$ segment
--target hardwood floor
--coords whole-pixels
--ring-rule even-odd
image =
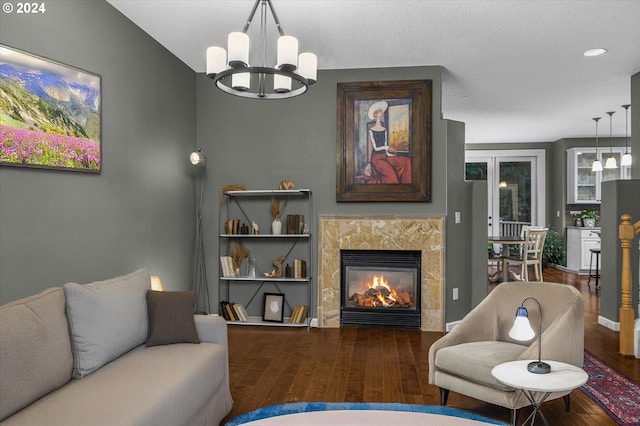
[[[302,329],[266,327],[229,326],[229,345],[231,390],[235,403],[228,419],[263,406],[288,402],[307,401],[346,402],[396,402],[418,404],[439,405],[438,388],[428,384],[428,349],[443,333],[398,329],[355,327],[335,329]],[[572,284],[582,292],[585,303],[585,349],[626,375],[637,380],[640,375],[640,361],[634,358],[622,357],[617,354],[618,334],[597,324],[599,297],[596,293],[587,289],[586,278],[548,268],[544,272],[545,281]],[[605,412],[578,389],[571,394],[571,412],[566,414],[562,398],[543,404],[542,410],[551,425],[617,425]],[[509,410],[451,392],[447,406],[470,411],[504,422],[510,422]],[[521,420],[528,416],[528,409],[523,409]]]

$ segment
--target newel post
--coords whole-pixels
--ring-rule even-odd
[[[619,352],[623,355],[628,355],[632,357],[634,348],[633,334],[634,324],[634,311],[631,305],[631,265],[630,261],[631,249],[631,244],[635,234],[634,226],[631,222],[631,215],[625,214],[621,216],[622,222],[619,226],[619,237],[621,241],[622,253],[621,297],[621,306],[619,311],[620,323],[619,346]]]

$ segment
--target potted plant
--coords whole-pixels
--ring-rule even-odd
[[[563,247],[562,241],[558,233],[554,230],[550,229],[547,234],[545,239],[542,256],[543,266],[555,265],[566,266],[566,256]]]
[[[583,223],[585,227],[594,227],[595,225],[596,220],[598,219],[598,215],[597,211],[593,208],[589,208],[585,210],[584,209],[581,216],[583,220]]]

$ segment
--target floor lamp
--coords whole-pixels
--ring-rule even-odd
[[[210,314],[210,307],[204,247],[202,225],[202,214],[201,210],[204,193],[204,176],[206,169],[206,157],[202,149],[198,149],[190,154],[189,158],[191,163],[195,169],[194,188],[195,196],[195,243],[193,255],[192,282],[192,288],[198,294],[194,308],[195,314]]]

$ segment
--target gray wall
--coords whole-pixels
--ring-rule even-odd
[[[189,288],[190,262],[194,229],[192,171],[186,157],[195,144],[195,73],[104,1],[48,1],[46,14],[36,15],[0,14],[0,39],[3,44],[102,75],[102,127],[103,169],[101,175],[0,166],[0,303],[4,303],[68,281],[87,282],[126,273],[143,266],[160,276],[168,290]]]
[[[313,191],[315,218],[319,215],[426,215],[445,216],[448,211],[447,153],[448,147],[447,121],[439,119],[441,112],[441,67],[414,67],[404,68],[334,70],[319,71],[318,83],[303,97],[277,102],[248,100],[231,96],[219,91],[205,75],[199,74],[197,80],[197,136],[198,143],[208,154],[207,198],[203,212],[209,277],[218,277],[218,228],[219,214],[218,191],[228,184],[242,184],[251,189],[276,189],[281,179],[292,179],[298,188],[309,188]],[[432,110],[432,203],[336,203],[336,95],[338,82],[390,80],[404,80],[409,79],[431,79],[433,83]],[[448,304],[447,321],[461,318],[468,310],[469,301]],[[454,136],[461,139],[448,141],[462,152],[464,148],[462,126],[459,122]],[[469,295],[470,281],[462,278],[458,284],[462,295]],[[217,306],[217,280],[211,280],[212,306]],[[458,171],[463,169],[463,155],[457,155]],[[312,272],[317,278],[317,264]],[[466,211],[461,200],[459,209]],[[456,242],[463,245],[464,237]]]
[[[623,214],[631,214],[633,224],[640,219],[640,179],[634,179],[603,182],[602,187],[601,252],[602,260],[601,283],[600,316],[615,322],[619,322],[619,309],[621,305],[621,272],[622,252],[618,229]],[[632,282],[631,294],[632,300],[631,306],[635,310],[638,305],[638,264],[640,256],[638,249],[638,237],[631,244],[631,260]]]
[[[447,184],[446,253],[445,305],[447,322],[459,320],[487,295],[487,246],[486,233],[487,189],[486,182],[466,182],[464,178],[464,157],[465,153],[464,140],[464,123],[449,121],[447,128]],[[458,300],[453,300],[453,290],[458,288]],[[460,224],[455,221],[456,212],[460,212]]]
[[[640,221],[640,132],[631,130],[640,128],[640,72],[631,76],[631,93],[630,124],[632,155],[633,161],[631,170],[632,180],[628,181],[611,181],[603,183],[602,212],[603,217],[602,230],[602,252],[603,260],[601,302],[601,316],[615,322],[619,322],[619,310],[621,303],[621,249],[618,230],[622,214],[630,214],[632,223]],[[640,276],[638,277],[638,264],[640,256],[638,252],[638,237],[637,235],[631,247],[631,268],[632,274],[631,291],[632,301],[631,306],[635,310],[638,305]],[[636,312],[636,319],[640,313]]]

